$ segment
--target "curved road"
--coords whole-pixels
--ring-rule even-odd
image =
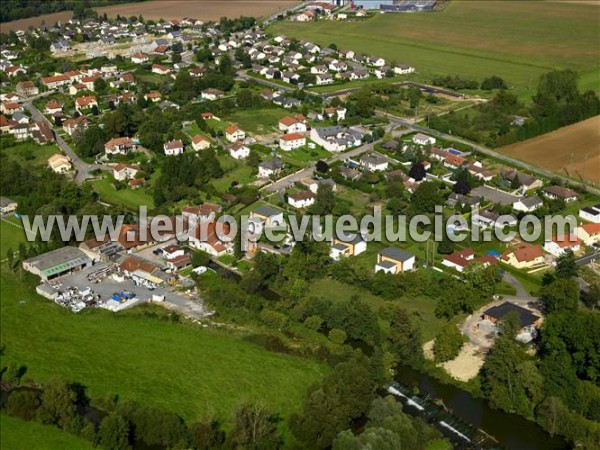
[[[56,142],[59,147],[70,159],[76,173],[75,181],[79,186],[87,179],[94,178],[94,176],[90,173],[95,170],[104,170],[109,171],[113,169],[111,167],[97,164],[90,164],[82,160],[59,134],[52,123],[33,105],[32,100],[41,96],[38,96],[24,99],[20,102],[29,112],[34,121],[39,122],[46,122],[52,129]]]

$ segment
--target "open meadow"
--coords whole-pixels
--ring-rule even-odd
[[[386,58],[389,62],[410,63],[416,67],[419,79],[427,81],[438,75],[450,74],[478,80],[493,75],[500,75],[524,98],[534,93],[539,75],[555,69],[570,68],[580,73],[581,88],[600,90],[600,78],[598,37],[600,33],[599,9],[596,5],[530,1],[452,1],[443,12],[375,15],[372,19],[352,22],[322,20],[308,23],[292,22],[276,22],[267,29],[272,33],[313,41],[326,46],[334,42],[339,47]]]
[[[33,449],[56,450],[90,450],[94,448],[91,443],[59,429],[51,425],[45,425],[32,421],[25,421],[4,414],[0,414],[0,430],[1,428],[0,448],[8,450],[29,450]]]
[[[505,154],[536,165],[548,170],[577,179],[581,178],[600,185],[600,116],[596,116],[581,122],[577,123],[526,141],[521,142],[497,149],[499,153]]]
[[[297,3],[293,0],[229,0],[225,1],[203,0],[155,0],[142,3],[135,3],[95,8],[100,15],[106,13],[110,18],[119,15],[127,17],[141,15],[146,19],[157,20],[162,18],[166,20],[193,17],[205,21],[218,21],[221,17],[236,18],[242,16],[259,17],[266,17]],[[44,21],[50,25],[58,21],[66,21],[72,18],[72,11],[64,11],[62,12],[2,23],[2,32],[25,30],[31,26],[38,26]]]
[[[116,314],[101,310],[89,310],[76,315],[34,293],[35,279],[30,275],[21,276],[8,273],[4,267],[1,276],[1,343],[4,349],[3,366],[13,360],[27,367],[26,378],[42,382],[57,375],[86,386],[88,395],[93,398],[116,394],[122,399],[134,399],[146,404],[178,413],[188,421],[210,415],[226,419],[240,402],[247,400],[262,402],[275,411],[285,416],[298,407],[308,386],[326,373],[327,367],[305,359],[270,352],[245,340],[234,332],[203,329],[196,325],[170,323],[160,309],[157,314],[145,314],[148,308],[137,308]]]

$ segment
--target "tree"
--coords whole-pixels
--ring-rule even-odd
[[[427,213],[434,213],[436,205],[442,205],[442,198],[438,188],[438,184],[434,182],[429,181],[420,184],[414,192],[411,204],[411,209],[414,214]]]
[[[453,186],[453,192],[464,195],[467,195],[471,190],[471,176],[467,169],[460,169],[457,173],[455,179],[457,180]]]
[[[417,181],[419,181],[423,180],[426,176],[426,171],[422,163],[413,163],[409,172],[410,177],[416,180]]]
[[[501,77],[494,75],[490,77],[485,79],[484,79],[481,85],[481,89],[484,90],[503,89],[507,89],[508,87],[505,82]]]
[[[423,356],[420,329],[416,326],[406,310],[399,306],[394,306],[391,312],[389,339],[392,351],[397,355],[401,363],[417,366],[421,364],[423,360]]]
[[[103,129],[96,125],[91,125],[80,135],[76,139],[76,141],[79,152],[82,156],[93,157],[103,152],[104,150],[104,145],[108,139]]]
[[[98,437],[100,446],[108,450],[121,450],[130,448],[129,438],[130,432],[130,428],[129,424],[125,418],[118,414],[113,412],[104,418],[101,423],[99,428]]]
[[[542,398],[544,381],[531,357],[527,355],[523,347],[511,336],[503,333],[496,341],[481,370],[482,390],[485,396],[493,407],[502,409],[509,412],[513,412],[527,416],[532,416],[534,408]]]
[[[59,379],[54,379],[45,384],[41,399],[42,404],[37,413],[38,419],[43,423],[57,425],[62,428],[66,428],[74,418],[76,413],[76,406],[77,394],[70,385],[63,380]]]
[[[392,431],[384,428],[369,428],[360,434],[355,435],[349,430],[342,431],[337,437],[333,443],[333,450],[362,450],[366,449],[389,450],[394,450],[404,448],[398,435]]]
[[[94,87],[94,91],[100,93],[98,94],[102,94],[106,91],[107,87],[107,84],[103,77],[99,77],[93,82]]]
[[[436,337],[433,348],[436,362],[445,362],[454,359],[459,353],[465,341],[465,337],[461,333],[456,325],[451,324],[447,324]]]
[[[576,278],[578,274],[578,270],[573,252],[571,249],[567,249],[565,252],[556,259],[555,275],[559,278],[563,278],[567,279],[572,278]]]
[[[310,206],[310,211],[312,214],[321,215],[331,214],[335,206],[335,196],[331,185],[325,184],[320,184],[318,187],[315,202],[314,204]]]
[[[216,448],[222,448],[225,441],[225,432],[220,429],[218,422],[209,420],[204,420],[202,421],[198,421],[192,424],[189,428],[190,442],[193,447],[199,450],[208,450]]]
[[[328,172],[329,170],[329,165],[324,161],[320,160],[316,163],[315,167],[317,171],[324,174]]]
[[[323,379],[320,383],[313,386],[305,399],[300,413],[294,413],[290,419],[290,429],[296,437],[306,448],[323,449],[331,446],[338,433],[348,428],[352,422],[366,414],[380,382],[374,375],[372,362],[361,353],[353,355],[350,360],[337,364],[333,371]]]
[[[277,423],[279,419],[264,406],[250,403],[245,403],[238,408],[235,414],[234,423],[234,428],[230,437],[236,448],[261,450],[278,449],[281,443],[281,438],[277,429]]]
[[[541,298],[545,305],[547,313],[551,313],[565,311],[573,311],[577,310],[579,299],[579,285],[574,279],[566,278],[559,278],[548,285],[543,287],[541,291]]]

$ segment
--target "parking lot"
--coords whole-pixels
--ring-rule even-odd
[[[111,268],[105,263],[101,262],[91,267],[62,278],[58,281],[61,285],[61,291],[71,287],[84,291],[89,287],[99,299],[101,303],[105,303],[105,307],[109,306],[111,310],[116,311],[129,308],[152,300],[153,296],[165,297],[161,304],[167,308],[192,318],[199,318],[207,316],[211,313],[205,308],[201,299],[196,299],[178,292],[171,286],[164,286],[151,290],[142,286],[138,286],[130,279],[117,275],[115,270],[106,270]],[[110,300],[113,294],[122,292],[134,293],[135,298],[121,303]],[[103,275],[96,276],[99,273]]]

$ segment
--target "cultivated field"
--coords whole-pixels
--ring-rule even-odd
[[[119,15],[128,17],[141,15],[146,19],[179,19],[183,17],[192,17],[207,21],[213,20],[217,21],[222,17],[236,18],[240,16],[266,17],[299,2],[292,0],[228,0],[224,1],[208,0],[155,0],[147,2],[127,4],[97,8],[95,9],[101,14],[107,13],[110,18]],[[72,18],[72,11],[62,12],[24,19],[1,24],[2,33],[14,30],[26,30],[29,26],[39,26],[43,20],[48,24],[53,24],[58,21],[65,21]]]
[[[576,178],[580,177],[600,185],[600,115],[587,120],[523,142],[497,149],[500,153],[512,156],[524,161],[529,162],[549,170]]]
[[[534,93],[539,75],[554,69],[569,68],[580,72],[582,88],[600,90],[600,69],[597,64],[600,57],[598,7],[593,5],[522,1],[453,1],[444,12],[405,14],[391,14],[377,15],[371,19],[357,22],[323,21],[309,23],[289,22],[276,22],[268,29],[274,34],[283,34],[302,39],[308,39],[324,45],[336,43],[338,47],[383,57],[390,61],[411,63],[416,66],[419,78],[426,81],[440,74],[456,74],[479,80],[494,74],[501,76],[524,97]]]
[[[26,378],[42,382],[54,376],[61,376],[67,380],[82,383],[92,398],[116,393],[122,399],[134,399],[149,405],[177,412],[188,420],[210,415],[226,419],[243,400],[259,401],[285,416],[298,407],[309,385],[322,377],[329,369],[309,360],[270,352],[237,336],[234,332],[203,329],[196,325],[178,324],[144,314],[139,308],[117,314],[102,310],[85,311],[77,315],[35,294],[33,277],[29,274],[21,279],[2,268],[0,275],[1,302],[0,333],[3,349],[2,364],[6,365],[10,359],[27,366]]]

